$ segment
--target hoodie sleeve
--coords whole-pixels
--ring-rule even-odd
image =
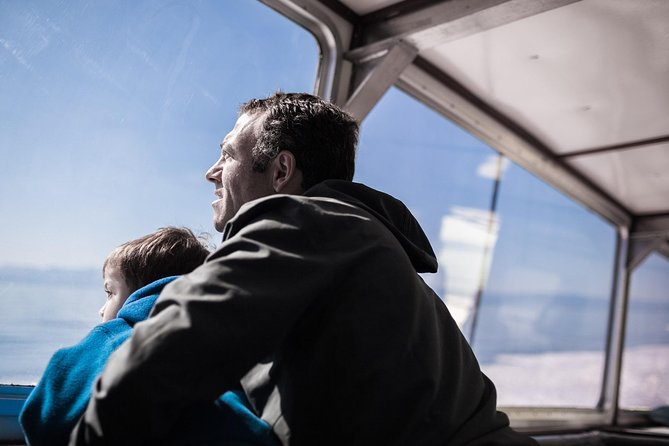
[[[212,401],[223,392],[233,387],[250,368],[276,349],[316,297],[333,287],[353,262],[352,257],[365,255],[369,215],[359,209],[335,200],[317,200],[291,196],[274,196],[246,205],[226,227],[225,241],[204,265],[165,288],[148,320],[136,325],[132,338],[112,356],[96,385],[87,409],[70,440],[71,445],[98,444],[159,444],[182,409],[199,401]],[[359,228],[342,231],[357,222],[362,223]],[[326,212],[329,218],[319,218]],[[348,241],[341,240],[346,233]]]
[[[33,446],[46,445],[66,445],[70,434],[80,416],[84,413],[90,394],[90,390],[96,377],[102,370],[107,357],[129,336],[129,330],[115,330],[115,335],[105,326],[97,326],[77,345],[57,351],[51,359],[39,383],[28,397],[20,414],[19,419],[25,435],[27,443]],[[116,320],[113,325],[123,324],[122,320]]]

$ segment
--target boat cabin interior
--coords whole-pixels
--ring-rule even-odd
[[[260,27],[253,38],[272,40],[283,26],[315,45],[312,63],[304,76],[307,89],[342,106],[362,124],[356,179],[400,196],[426,229],[440,261],[440,275],[424,279],[438,291],[472,345],[484,372],[497,384],[499,409],[508,414],[513,428],[530,434],[543,445],[669,445],[669,86],[669,0],[261,0],[253,3],[254,13],[230,12],[241,23]],[[0,368],[0,443],[24,444],[16,417],[36,378],[5,378]],[[205,13],[180,28],[179,14],[169,15],[169,26],[184,34],[173,54],[159,47],[180,70],[207,70],[206,62],[189,59],[184,49],[207,24]],[[0,28],[0,42],[5,47],[0,66],[26,68],[37,49],[23,50]],[[74,45],[76,58],[101,80],[112,83],[103,68],[116,54],[103,61],[86,56],[84,43]],[[20,364],[1,343],[19,344],[21,333],[0,330],[0,362]],[[158,15],[147,1],[126,14],[131,25],[134,16],[150,27]],[[126,36],[127,53],[150,66],[159,59]],[[16,280],[0,267],[0,300],[11,293]],[[229,69],[250,79],[262,71],[252,63],[241,63]],[[164,126],[190,126],[188,119],[170,121],[169,103],[162,101]],[[8,15],[11,3],[0,5],[0,25],[31,11]],[[200,88],[190,98],[201,97],[218,107],[221,98]],[[31,6],[34,17],[24,39],[34,38],[38,21],[37,6]],[[293,66],[303,54],[272,50]],[[241,50],[251,54],[263,45],[237,42]],[[0,75],[4,84],[21,85],[29,80]],[[174,91],[178,77],[175,70],[166,81]],[[54,17],[44,27],[65,29]],[[226,2],[216,2],[215,9],[234,8]],[[169,161],[177,167],[183,160],[175,155]],[[287,70],[282,79],[299,77]],[[0,131],[16,136],[0,123]],[[215,35],[223,40],[242,37]]]

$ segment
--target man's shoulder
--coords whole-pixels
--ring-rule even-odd
[[[410,258],[417,272],[435,272],[437,268],[436,257],[428,239],[418,222],[402,202],[389,195],[359,183],[340,180],[328,180],[314,186],[301,195],[273,195],[254,200],[243,205],[238,212],[226,225],[223,235],[223,240],[227,240],[241,231],[251,227],[270,231],[294,228],[312,236],[321,236],[325,239],[332,240],[340,238],[344,241],[351,237],[357,237],[364,232],[371,243],[370,235],[387,241],[391,238],[398,241]]]
[[[355,204],[339,198],[324,196],[276,194],[257,199],[244,204],[237,213],[226,225],[223,238],[227,239],[242,228],[252,223],[260,221],[281,226],[287,224],[305,224],[311,221],[324,221],[330,219],[358,217],[369,218],[368,212]]]
[[[256,199],[244,204],[237,213],[230,221],[232,222],[243,219],[250,215],[254,216],[259,214],[276,212],[280,213],[293,209],[299,209],[307,214],[313,213],[317,216],[328,215],[327,210],[342,210],[347,213],[354,209],[367,213],[377,214],[379,210],[386,212],[390,209],[399,209],[401,214],[408,214],[409,212],[402,202],[387,194],[362,184],[344,180],[327,180],[313,186],[300,195],[292,194],[275,194]]]

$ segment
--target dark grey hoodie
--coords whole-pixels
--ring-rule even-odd
[[[509,429],[507,416],[497,411],[494,385],[483,375],[470,348],[441,300],[416,273],[436,271],[437,262],[424,232],[400,201],[360,184],[335,180],[321,183],[300,196],[274,195],[245,204],[225,228],[223,242],[202,267],[165,288],[148,320],[137,325],[131,339],[114,354],[96,385],[86,413],[72,436],[71,444],[158,444],[168,436],[183,410],[192,404],[212,399],[241,382],[252,404],[285,445],[529,445],[535,442]]]

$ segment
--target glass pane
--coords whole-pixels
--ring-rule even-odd
[[[279,88],[285,91],[312,91],[319,56],[317,44],[309,33],[257,1],[158,2],[151,0],[112,2],[50,2],[28,1],[0,2],[0,173],[2,229],[0,245],[0,383],[35,383],[54,349],[77,342],[99,319],[97,312],[104,299],[101,281],[101,265],[109,251],[119,244],[168,225],[187,226],[198,232],[212,232],[210,204],[214,191],[204,179],[204,172],[218,157],[218,144],[236,120],[237,105],[253,97],[267,96]]]
[[[404,201],[421,223],[438,255],[440,266],[438,274],[424,276],[426,281],[441,295],[463,331],[470,339],[484,370],[497,384],[500,405],[595,407],[601,390],[616,233],[613,227],[517,166],[505,160],[481,142],[397,89],[391,89],[365,120],[362,127],[356,179],[394,195]],[[499,179],[497,201],[493,202],[497,178]],[[480,297],[479,311],[474,310]]]
[[[633,272],[630,282],[628,313],[620,392],[620,406],[629,409],[650,409],[664,405],[669,405],[669,325],[669,259],[653,253]]]
[[[488,283],[483,292],[473,345],[484,371],[497,385],[500,406],[540,406],[595,407],[599,399],[602,383],[610,296],[614,261],[616,233],[612,226],[516,165],[511,165],[502,178],[497,211],[499,230]]]
[[[474,300],[485,270],[485,245],[490,242],[489,234],[492,221],[489,210],[499,157],[494,151],[469,134],[396,88],[391,88],[363,122],[358,154],[355,180],[395,196],[406,204],[423,227],[439,259],[439,273],[424,275],[424,279],[445,301],[454,317],[464,331],[470,319]]]

